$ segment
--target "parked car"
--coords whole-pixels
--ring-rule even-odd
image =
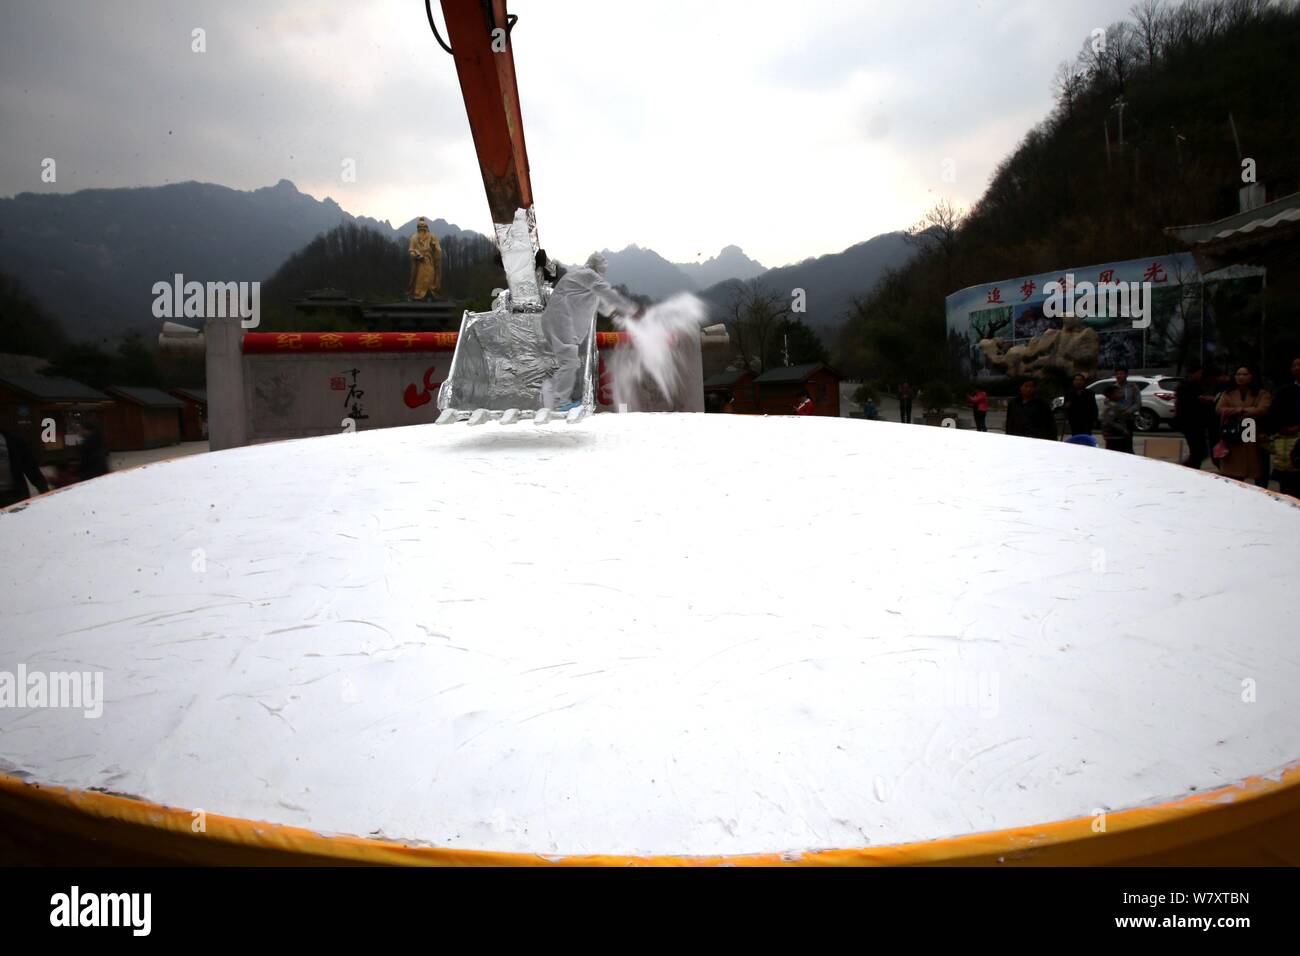
[[[1137,430],[1143,432],[1155,431],[1164,423],[1171,423],[1175,413],[1175,390],[1182,381],[1181,377],[1171,376],[1150,377],[1130,375],[1128,381],[1139,387],[1142,407],[1134,417],[1134,423]],[[1094,395],[1100,415],[1105,399],[1105,390],[1116,383],[1116,379],[1112,377],[1093,382],[1086,387]],[[1053,402],[1053,411],[1063,412],[1064,397],[1058,397]]]

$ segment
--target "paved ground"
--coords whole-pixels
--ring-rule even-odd
[[[147,450],[114,453],[110,455],[110,471],[116,472],[152,462],[171,459],[209,451],[209,443],[205,440],[197,442],[189,442]]]

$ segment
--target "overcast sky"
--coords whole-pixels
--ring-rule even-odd
[[[1051,78],[1058,61],[1072,58],[1093,29],[1125,17],[1133,0],[800,0],[794,3],[757,0],[514,0],[514,47],[541,239],[552,255],[571,262],[600,247],[649,246],[674,261],[697,261],[734,242],[769,267],[829,252],[914,222],[940,196],[966,206],[978,198],[996,165],[1051,108]],[[331,196],[350,212],[401,223],[421,212],[490,234],[489,216],[452,60],[434,43],[420,0],[264,0],[97,2],[0,0],[0,195],[201,180],[249,190],[286,178],[317,198]],[[41,183],[41,161],[56,158],[58,182]],[[191,52],[193,28],[206,31],[206,53]],[[356,183],[340,181],[346,158],[356,159]],[[957,180],[942,180],[948,158]]]

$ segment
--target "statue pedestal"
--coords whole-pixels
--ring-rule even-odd
[[[361,319],[369,328],[381,331],[406,331],[429,332],[458,331],[462,310],[456,303],[445,299],[434,299],[421,301],[400,300],[373,305],[362,310]]]

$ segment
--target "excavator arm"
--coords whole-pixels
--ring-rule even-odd
[[[518,305],[537,299],[536,253],[539,249],[528,160],[510,35],[516,18],[507,13],[506,0],[441,0],[451,52],[455,63],[494,228],[512,296]]]
[[[549,392],[561,361],[541,322],[549,290],[538,264],[539,243],[511,38],[516,18],[507,13],[506,0],[440,0],[449,39],[443,43],[433,16],[430,0],[426,0],[426,12],[435,36],[454,58],[508,288],[488,312],[464,314],[451,367],[439,391],[440,425],[466,421],[472,425],[494,420],[509,425],[528,413],[538,425],[548,422],[554,398]],[[573,424],[594,410],[595,320],[579,353],[582,399],[565,416]]]
[[[512,223],[516,208],[528,209],[534,204],[512,51],[509,41],[514,19],[506,13],[506,0],[440,0],[494,225]]]

